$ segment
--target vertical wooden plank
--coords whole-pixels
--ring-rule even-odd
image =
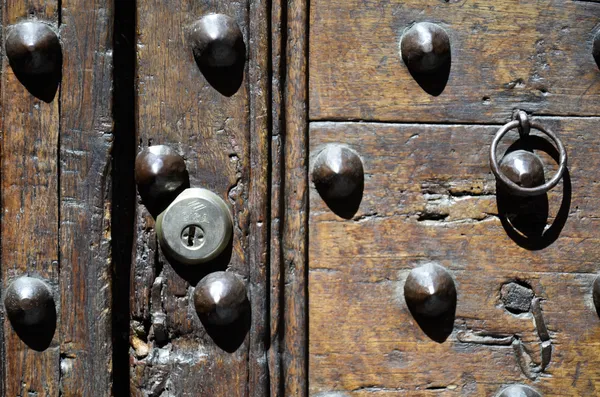
[[[307,257],[308,217],[307,132],[307,24],[308,4],[307,0],[290,0],[287,6],[286,82],[284,95],[285,107],[285,150],[284,200],[285,212],[283,221],[282,244],[284,289],[283,287],[284,337],[282,364],[285,396],[307,396]]]
[[[266,21],[254,21],[249,29],[249,18],[265,18],[265,3],[194,1],[167,2],[155,0],[139,0],[137,10],[137,135],[140,148],[155,144],[169,145],[185,157],[191,186],[209,188],[229,203],[234,217],[234,230],[231,258],[219,267],[184,270],[168,262],[158,247],[154,230],[154,220],[138,199],[136,222],[136,235],[131,277],[131,343],[132,347],[131,392],[134,396],[166,393],[171,395],[230,396],[264,395],[267,385],[265,349],[265,292],[267,253],[266,248],[266,161],[268,154],[266,101],[268,94],[265,82],[269,72],[266,67]],[[235,93],[224,95],[209,83],[196,64],[187,37],[187,29],[195,21],[208,13],[222,13],[235,18],[244,35],[248,60],[241,85]],[[194,287],[200,278],[209,272],[225,268],[243,277],[248,283],[252,312],[248,328],[242,334],[223,340],[223,336],[209,333],[198,318],[190,301]]]
[[[61,36],[63,43],[64,62],[61,94],[60,177],[60,261],[61,320],[59,328],[61,360],[61,387],[63,395],[111,396],[112,370],[111,317],[111,225],[110,168],[113,137],[112,130],[112,0],[62,0]]]
[[[2,274],[3,286],[8,286],[11,281],[20,276],[28,275],[45,279],[53,289],[56,297],[59,271],[58,234],[58,180],[57,157],[59,130],[59,102],[56,95],[49,103],[36,98],[21,84],[8,64],[8,60],[3,56],[2,92],[3,120],[1,153],[2,163],[1,207],[2,211],[1,232]],[[31,395],[44,396],[55,396],[59,394],[59,362],[58,333],[54,333],[54,337],[49,347],[42,351],[33,350],[26,345],[13,330],[9,322],[4,321],[5,368],[4,375],[5,388],[2,395],[15,396]],[[46,22],[57,28],[59,14],[56,1],[24,0],[7,0],[2,6],[4,37],[9,26],[23,20],[34,19]]]
[[[250,161],[249,210],[250,214],[249,239],[249,264],[250,280],[248,293],[252,309],[250,334],[248,391],[250,396],[268,396],[269,375],[267,363],[268,319],[269,314],[267,285],[269,261],[268,243],[269,239],[269,182],[268,178],[270,150],[269,139],[269,102],[270,98],[269,79],[269,38],[268,19],[269,13],[268,0],[251,0],[249,14],[249,62],[248,83],[251,88],[250,101]]]

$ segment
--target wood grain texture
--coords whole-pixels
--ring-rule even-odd
[[[553,225],[544,236],[549,239],[547,247],[528,248],[518,237],[510,238],[501,221],[504,212],[498,208],[495,180],[489,169],[489,145],[499,126],[362,123],[312,123],[310,130],[311,159],[325,144],[342,142],[361,154],[365,171],[365,186],[360,207],[352,219],[338,218],[311,187],[310,195],[309,284],[310,395],[338,391],[350,396],[396,395],[433,396],[491,396],[508,383],[531,383],[546,396],[572,396],[597,395],[600,383],[597,371],[600,325],[591,297],[591,287],[598,270],[598,195],[599,139],[596,133],[598,117],[569,118],[541,117],[537,120],[555,131],[563,141],[569,155],[569,175],[547,195],[548,225]],[[402,286],[411,268],[429,262],[441,264],[451,272],[457,285],[458,301],[453,331],[444,343],[435,342],[424,333],[406,307]],[[541,363],[541,340],[531,313],[515,315],[505,310],[500,299],[500,286],[513,280],[528,283],[541,302],[542,315],[549,331],[552,352],[549,366],[537,374],[530,369]],[[557,168],[546,156],[547,177]],[[521,343],[527,353],[515,354],[515,345]],[[515,132],[508,137],[501,151],[518,136]],[[528,364],[522,371],[518,359]]]
[[[57,332],[60,338],[61,394],[67,396],[112,396],[112,380],[111,289],[112,278],[111,227],[111,152],[113,147],[112,92],[113,65],[112,60],[113,2],[109,0],[62,0],[61,35],[63,46],[63,75],[60,93],[60,153],[56,161],[60,169],[60,227],[59,234],[61,319]]]
[[[554,0],[543,4],[515,0],[493,1],[420,1],[316,0],[311,3],[310,28],[310,120],[365,120],[419,122],[499,122],[515,108],[546,115],[595,115],[600,104],[600,72],[592,56],[592,40],[598,28],[600,3]],[[400,39],[405,29],[413,23],[424,21],[438,23],[449,33],[452,50],[451,72],[444,91],[438,96],[433,96],[424,91],[408,72],[399,54]]]
[[[2,108],[3,120],[1,154],[2,159],[1,176],[2,181],[1,196],[2,217],[1,226],[2,280],[5,289],[14,278],[26,275],[42,278],[52,287],[55,300],[58,304],[59,263],[58,234],[59,221],[58,168],[59,120],[59,107],[57,98],[48,103],[34,97],[18,80],[4,55],[2,69]],[[19,338],[8,321],[4,321],[4,348],[3,367],[4,388],[2,395],[14,396],[34,393],[39,396],[57,396],[59,392],[60,369],[58,364],[60,352],[60,337],[56,332],[49,347],[41,352],[31,349]],[[47,22],[57,30],[59,13],[56,1],[7,1],[2,4],[3,41],[9,26],[31,17]]]
[[[184,156],[190,176],[190,186],[209,188],[229,203],[234,219],[234,229],[231,256],[221,264],[247,281],[252,310],[248,327],[237,345],[224,347],[223,335],[209,332],[200,321],[189,299],[198,280],[214,268],[183,269],[169,262],[162,254],[156,240],[154,220],[140,201],[137,206],[136,233],[131,282],[131,395],[160,395],[237,396],[264,395],[268,387],[268,374],[266,364],[266,333],[267,209],[268,111],[266,2],[226,2],[196,1],[170,2],[143,0],[137,4],[137,135],[140,148],[153,144],[168,144]],[[242,85],[232,96],[224,96],[210,84],[195,63],[187,36],[187,28],[203,15],[216,12],[228,15],[237,21],[243,33],[247,51],[247,58]]]
[[[308,46],[307,33],[308,4],[307,0],[294,0],[287,3],[286,23],[287,29],[285,51],[286,61],[284,94],[283,92],[285,129],[283,143],[284,147],[283,204],[284,210],[281,228],[282,277],[283,283],[281,311],[283,311],[283,337],[281,347],[281,380],[283,384],[283,396],[307,396],[307,297],[306,293],[307,251],[308,190],[307,179],[308,154],[307,149],[308,116],[307,111],[308,87],[307,50]]]

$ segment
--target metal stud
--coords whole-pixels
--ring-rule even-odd
[[[531,188],[543,185],[545,182],[543,164],[538,156],[531,152],[523,150],[516,150],[505,155],[500,162],[500,170],[513,182],[522,187]]]
[[[537,391],[529,386],[520,384],[518,385],[512,385],[502,390],[496,397],[542,397],[542,394]]]
[[[362,187],[364,183],[364,172],[362,162],[359,156],[352,150],[346,147],[335,144],[331,144],[324,148],[318,155],[315,161],[312,171],[312,179],[315,186],[321,196],[326,200],[339,200],[344,199],[350,196]]]
[[[413,269],[407,278],[404,288],[405,299],[407,304],[411,311],[419,315],[430,317],[435,317],[444,314],[456,305],[456,290],[454,280],[446,269],[439,265],[429,263]]]
[[[151,146],[141,151],[137,156],[135,163],[135,179],[142,198],[148,198],[154,200],[168,199],[172,200],[179,193],[189,185],[189,177],[184,159],[170,147],[163,145]]]
[[[596,310],[600,315],[600,276],[597,276],[593,283],[593,294],[592,292],[593,297],[593,301],[596,308]]]
[[[55,303],[50,288],[44,281],[31,277],[23,276],[13,281],[5,292],[4,303],[8,317],[13,325],[17,328],[39,326],[52,319],[55,314]]]
[[[215,68],[226,67],[232,66],[244,60],[245,55],[245,46],[242,33],[238,25],[234,19],[226,15],[220,14],[211,14],[203,17],[192,25],[190,37],[194,56],[199,65]]]
[[[220,271],[208,275],[199,282],[194,291],[194,305],[198,315],[209,323],[215,325],[225,325],[230,324],[237,320],[240,316],[247,308],[247,294],[245,285],[236,275],[230,272],[224,272]]]
[[[437,24],[426,22],[422,22],[413,25],[404,34],[401,41],[401,54],[403,60],[411,72],[422,73],[431,73],[443,66],[449,61],[451,53],[450,40],[446,31]]]
[[[9,60],[11,66],[15,72],[28,75],[43,75],[56,73],[60,69],[62,61],[61,48],[60,42],[57,35],[47,24],[40,22],[23,22],[11,27],[7,35],[5,44],[6,54]]]
[[[595,36],[594,38],[592,52],[594,58],[597,64],[600,66],[600,32],[598,32]]]

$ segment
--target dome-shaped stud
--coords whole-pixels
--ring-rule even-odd
[[[213,68],[228,67],[232,66],[244,60],[245,56],[245,46],[242,33],[238,25],[234,19],[226,15],[220,14],[211,14],[203,17],[192,25],[190,36],[192,49],[195,59],[199,65]]]
[[[44,281],[31,277],[23,276],[13,281],[7,289],[4,298],[4,303],[8,317],[15,328],[32,327],[39,326],[52,319],[55,314],[55,303],[50,288]]]
[[[171,201],[182,191],[189,186],[189,177],[184,159],[170,147],[163,145],[155,145],[144,149],[137,156],[135,163],[135,178],[138,188],[143,199]]]
[[[436,24],[427,22],[422,22],[413,25],[405,32],[401,40],[401,55],[403,60],[411,72],[416,73],[429,73],[434,72],[446,64],[450,59],[451,53],[450,40],[448,34],[443,28]]]
[[[512,385],[502,390],[496,397],[542,397],[542,394],[537,391],[529,386],[520,384],[518,385]]]
[[[5,44],[6,54],[10,64],[16,74],[37,75],[53,74],[58,72],[61,66],[62,60],[61,47],[59,39],[55,32],[47,24],[40,22],[23,22],[10,27],[7,35]]]
[[[230,324],[237,320],[240,316],[247,308],[247,295],[246,288],[243,282],[233,273],[220,271],[209,274],[200,281],[196,287],[194,293],[194,305],[199,317],[205,320],[210,324],[215,325],[225,325]]]
[[[500,170],[513,182],[522,187],[531,188],[543,185],[545,182],[543,164],[539,157],[533,153],[523,150],[516,150],[505,155],[500,162]]]
[[[335,144],[331,144],[326,147],[320,152],[315,160],[312,172],[312,180],[321,197],[326,200],[339,200],[344,199],[354,194],[357,190],[361,190],[364,183],[364,172],[362,162],[359,156],[352,149]]]
[[[407,278],[404,287],[405,300],[411,312],[421,316],[432,317],[436,317],[444,314],[450,311],[456,304],[456,290],[454,280],[445,268],[436,264],[425,264],[412,270]]]

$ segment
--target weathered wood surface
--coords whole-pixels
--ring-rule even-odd
[[[338,391],[350,396],[438,395],[493,396],[503,385],[528,382],[543,392],[543,396],[572,396],[597,395],[600,384],[597,368],[600,336],[600,322],[591,298],[591,285],[598,271],[598,212],[600,152],[597,132],[598,118],[566,118],[542,117],[537,120],[554,130],[564,142],[569,155],[569,176],[548,195],[548,225],[553,224],[542,245],[524,248],[528,243],[510,238],[502,225],[497,204],[495,180],[488,166],[489,146],[498,127],[486,125],[446,125],[366,123],[312,123],[310,130],[311,159],[327,143],[343,143],[356,150],[364,160],[365,186],[360,209],[350,221],[335,216],[312,187],[310,191],[309,286],[309,379],[310,395]],[[405,304],[402,285],[411,268],[427,262],[439,263],[449,269],[457,284],[458,299],[454,329],[445,342],[439,344],[428,337],[414,320]],[[531,313],[514,315],[505,310],[500,299],[501,285],[516,279],[529,284],[541,303],[543,317],[549,330],[552,353],[548,368],[536,374],[534,366],[540,363],[540,342]],[[521,343],[527,353],[515,354],[515,345]],[[517,358],[533,365],[521,371]],[[557,167],[548,166],[547,176]]]
[[[310,8],[310,120],[368,120],[422,122],[500,122],[514,107],[548,115],[595,115],[600,104],[600,73],[592,56],[592,40],[597,30],[600,13],[600,4],[592,2],[552,0],[543,4],[516,0],[496,1],[419,1],[314,0]],[[400,40],[404,30],[413,23],[424,21],[438,23],[447,30],[451,40],[452,54],[451,70],[445,90],[437,98],[425,92],[413,78],[403,63],[399,53]]]
[[[3,387],[1,395],[27,395],[48,396],[69,395],[110,395],[112,381],[111,312],[111,284],[110,165],[112,142],[111,88],[112,84],[112,2],[99,0],[93,3],[76,0],[63,0],[59,11],[57,2],[11,1],[4,3],[2,9],[4,32],[9,25],[32,18],[49,23],[60,35],[63,51],[63,70],[61,87],[52,98],[37,99],[20,83],[4,57],[2,80],[2,238],[2,278],[4,286],[17,277],[27,275],[43,278],[51,285],[57,306],[57,323],[52,341],[45,351],[35,351],[22,342],[8,321],[4,321]]]
[[[247,329],[239,329],[236,339],[224,334],[209,333],[199,319],[190,301],[195,285],[201,277],[217,268],[182,269],[168,262],[157,245],[153,218],[140,201],[137,207],[136,232],[131,281],[131,395],[249,396],[265,394],[268,383],[266,352],[266,320],[267,236],[266,232],[268,144],[267,124],[268,114],[266,6],[265,2],[223,2],[195,1],[169,2],[144,0],[137,3],[137,133],[139,149],[152,144],[168,144],[186,158],[191,186],[208,188],[218,194],[230,204],[234,220],[232,255],[218,267],[235,272],[247,281],[252,311]],[[232,96],[223,95],[210,84],[195,63],[187,37],[187,28],[203,15],[217,12],[234,17],[243,32],[248,56],[241,85]]]

